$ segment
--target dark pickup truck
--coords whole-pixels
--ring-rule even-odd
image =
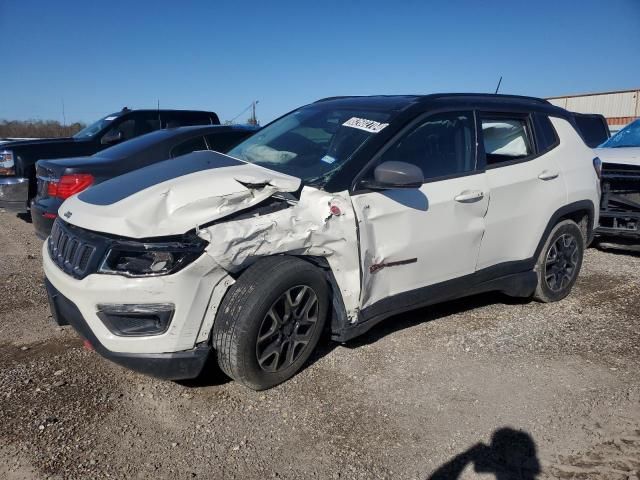
[[[204,111],[172,110],[132,110],[125,108],[119,112],[108,115],[88,126],[70,138],[41,139],[11,142],[0,144],[0,207],[14,212],[26,212],[37,191],[36,171],[35,164],[38,159],[66,158],[91,155],[106,148],[130,139],[162,128],[195,125],[220,125],[217,113]]]

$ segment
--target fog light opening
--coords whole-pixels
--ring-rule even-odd
[[[114,335],[121,336],[147,336],[160,335],[166,332],[169,326],[174,313],[175,307],[173,304],[145,304],[141,305],[115,304],[98,305],[98,310],[97,315],[105,325]]]

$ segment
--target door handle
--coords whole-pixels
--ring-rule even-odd
[[[462,203],[471,203],[476,202],[484,198],[484,192],[480,191],[474,191],[466,190],[454,197],[455,201]]]
[[[558,177],[559,176],[559,172],[555,171],[545,170],[539,174],[538,178],[545,181],[554,179]]]

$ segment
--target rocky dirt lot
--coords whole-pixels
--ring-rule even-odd
[[[196,478],[369,479],[485,478],[638,479],[640,468],[640,255],[589,249],[577,287],[568,299],[552,305],[514,301],[499,295],[483,295],[391,318],[362,338],[345,345],[325,343],[308,367],[291,381],[267,392],[254,392],[237,385],[212,368],[207,377],[188,385],[155,380],[123,369],[86,350],[74,332],[51,324],[42,281],[40,244],[29,224],[9,213],[0,213],[0,479]]]

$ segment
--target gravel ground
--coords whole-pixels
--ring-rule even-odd
[[[640,254],[589,249],[577,287],[568,299],[552,305],[515,301],[491,293],[393,317],[363,337],[344,345],[325,343],[308,367],[292,380],[267,392],[253,392],[230,381],[212,366],[208,376],[189,385],[160,381],[122,369],[85,350],[74,331],[51,324],[42,282],[40,246],[30,224],[7,213],[0,213],[0,474],[3,479],[173,478],[288,479],[369,479],[486,478],[635,479],[640,473]]]

